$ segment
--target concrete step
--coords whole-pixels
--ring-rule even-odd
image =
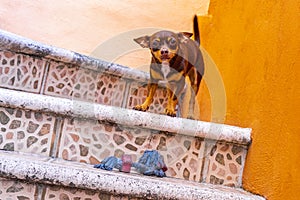
[[[86,101],[96,103],[126,108],[130,108],[143,102],[146,96],[147,92],[146,86],[149,79],[149,74],[144,72],[116,64],[97,59],[71,51],[47,45],[7,32],[0,30],[0,87],[5,88],[39,94]],[[166,102],[166,91],[162,84],[159,88],[149,111],[155,113],[163,113]]]
[[[171,178],[160,178],[143,176],[136,174],[129,174],[116,171],[109,171],[94,169],[92,165],[67,161],[61,159],[39,156],[23,153],[0,151],[0,175],[11,180],[20,180],[31,183],[24,184],[20,187],[21,183],[11,186],[10,190],[2,191],[0,197],[4,195],[9,195],[9,191],[17,191],[22,194],[22,190],[41,190],[39,198],[50,199],[58,199],[62,197],[68,197],[68,192],[73,188],[81,189],[73,192],[73,196],[77,194],[82,198],[89,198],[93,197],[93,199],[110,196],[116,196],[120,199],[171,199],[190,200],[194,199],[203,200],[211,199],[234,200],[236,199],[241,200],[259,200],[264,198],[249,193],[239,189],[235,189],[227,187],[200,183]],[[45,186],[38,188],[31,184],[42,184]],[[25,196],[30,199],[34,199],[33,193]],[[55,185],[64,188],[59,190],[55,189]],[[85,190],[95,192],[91,192],[81,193]]]
[[[220,184],[235,187],[241,187],[243,170],[250,138],[251,129],[185,119],[150,113],[92,103],[11,90],[0,88],[0,121],[2,134],[0,140],[0,148],[8,150],[39,154],[44,156],[57,157],[68,160],[93,164],[98,163],[106,157],[113,155],[119,157],[124,153],[132,155],[135,161],[146,149],[157,149],[162,154],[169,169],[166,174],[171,177],[215,184]]]

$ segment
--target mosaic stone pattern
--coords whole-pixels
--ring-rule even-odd
[[[153,134],[151,138],[151,146],[156,147],[163,156],[168,167],[168,171],[166,172],[167,176],[172,177],[195,181],[199,182],[201,179],[201,175],[203,152],[204,145],[202,139],[183,136],[181,135],[170,135],[161,133],[159,134]]]
[[[96,103],[100,103],[100,104],[116,106],[121,107],[124,99],[124,94],[126,85],[125,81],[119,78],[112,76],[104,75],[102,74],[97,78],[98,82],[97,81],[96,98]]]
[[[64,120],[63,133],[60,143],[59,157],[68,160],[94,164],[98,163],[105,158],[113,155],[119,157],[125,153],[132,155],[133,161],[138,161],[142,154],[147,149],[156,149],[162,154],[169,169],[167,173],[168,176],[180,178],[189,180],[200,181],[200,178],[202,166],[201,153],[204,147],[201,140],[193,137],[186,137],[179,135],[174,135],[143,129],[135,129],[126,128],[114,125],[104,124],[100,124],[96,121],[91,121],[75,119],[68,119]]]
[[[20,151],[30,153],[43,154],[41,155],[49,156],[50,154],[51,146],[54,134],[55,121],[55,117],[45,114],[36,112],[28,111],[17,109],[6,108],[0,107],[0,149],[11,151]]]
[[[227,186],[237,187],[241,186],[241,181],[242,171],[245,159],[246,151],[245,147],[232,144],[222,143],[217,143],[211,148],[210,153],[208,157],[208,161],[209,163],[207,176],[206,178],[206,182],[214,184],[226,185]]]
[[[45,90],[45,94],[54,96],[58,96],[67,98],[72,99],[78,99],[92,102],[121,107],[122,105],[126,85],[126,81],[121,79],[117,77],[111,76],[90,70],[57,62],[51,62],[46,84]]]
[[[95,190],[85,190],[74,188],[70,188],[54,186],[51,186],[46,188],[46,192],[44,198],[44,199],[51,200],[139,200],[138,198],[134,198],[122,196],[116,196],[109,194],[102,193]]]
[[[138,105],[142,104],[145,100],[147,96],[147,91],[148,91],[146,82],[145,84],[141,83],[133,82],[130,86],[129,95],[127,104],[127,108],[131,109],[132,108],[137,105]],[[155,93],[153,101],[149,108],[148,112],[163,114],[167,104],[167,94],[166,90],[162,88],[158,88]]]
[[[10,180],[2,178],[0,178],[0,199],[3,200],[33,200],[37,199],[36,196],[36,188],[34,184],[30,184],[18,181]]]
[[[46,61],[38,58],[26,55],[18,54],[8,51],[0,51],[0,87],[2,87],[30,92],[39,93],[41,88],[44,72]]]
[[[143,133],[139,135],[141,139],[134,140],[133,131],[125,131],[119,127],[105,124],[100,124],[96,121],[91,121],[75,119],[65,119],[63,129],[63,134],[60,143],[61,143],[60,147],[59,156],[60,157],[66,160],[79,161],[81,162],[94,164],[98,163],[103,159],[107,157],[112,155],[120,157],[125,152],[130,154],[134,156],[139,153],[147,147],[145,143],[148,133]],[[135,141],[139,146],[143,146],[138,149],[135,144]]]

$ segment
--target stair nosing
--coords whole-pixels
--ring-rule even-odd
[[[92,165],[67,161],[60,159],[56,159],[34,155],[26,153],[9,152],[0,150],[0,174],[2,177],[16,179],[45,184],[96,190],[111,193],[149,198],[158,197],[166,199],[254,199],[261,200],[265,198],[247,192],[240,189],[201,183],[171,178],[161,178],[151,177],[135,174],[129,174],[112,171],[106,171],[92,168]]]
[[[150,77],[149,73],[134,69],[118,64],[102,60],[85,55],[76,52],[53,46],[44,44],[40,42],[35,41],[28,38],[17,35],[0,29],[0,50],[5,50],[13,52],[36,56],[56,61],[79,66],[88,69],[101,72],[128,79],[137,80],[143,82],[147,82]]]
[[[162,131],[183,135],[195,137],[199,137],[212,140],[223,141],[247,145],[251,142],[251,128],[243,128],[222,124],[172,117],[146,112],[136,111],[132,109],[128,109],[82,101],[50,96],[18,91],[0,88],[0,106],[7,107],[13,107],[38,111],[55,113],[68,116],[106,121],[131,127],[136,127]]]

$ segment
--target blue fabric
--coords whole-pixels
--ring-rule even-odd
[[[111,156],[106,158],[99,164],[94,165],[94,168],[98,168],[106,170],[111,171],[114,169],[112,168],[121,169],[122,164],[122,160],[117,158],[113,156]]]
[[[132,166],[136,168],[138,172],[144,174],[144,175],[162,177],[166,177],[165,170],[166,172],[167,168],[164,162],[163,158],[159,153],[158,151],[154,150],[146,150],[142,156],[137,163],[132,163]],[[99,164],[94,165],[94,168],[98,168],[111,171],[114,167],[115,168],[120,170],[122,166],[122,160],[113,156],[111,156],[106,158]]]

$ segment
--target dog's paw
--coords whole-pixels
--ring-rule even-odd
[[[188,116],[187,119],[194,120],[195,120],[194,116]]]
[[[133,107],[134,110],[143,111],[144,112],[148,110],[149,108],[149,106],[139,105],[135,105],[137,106]]]
[[[174,110],[169,109],[165,109],[165,114],[172,117],[176,117],[176,111]]]

